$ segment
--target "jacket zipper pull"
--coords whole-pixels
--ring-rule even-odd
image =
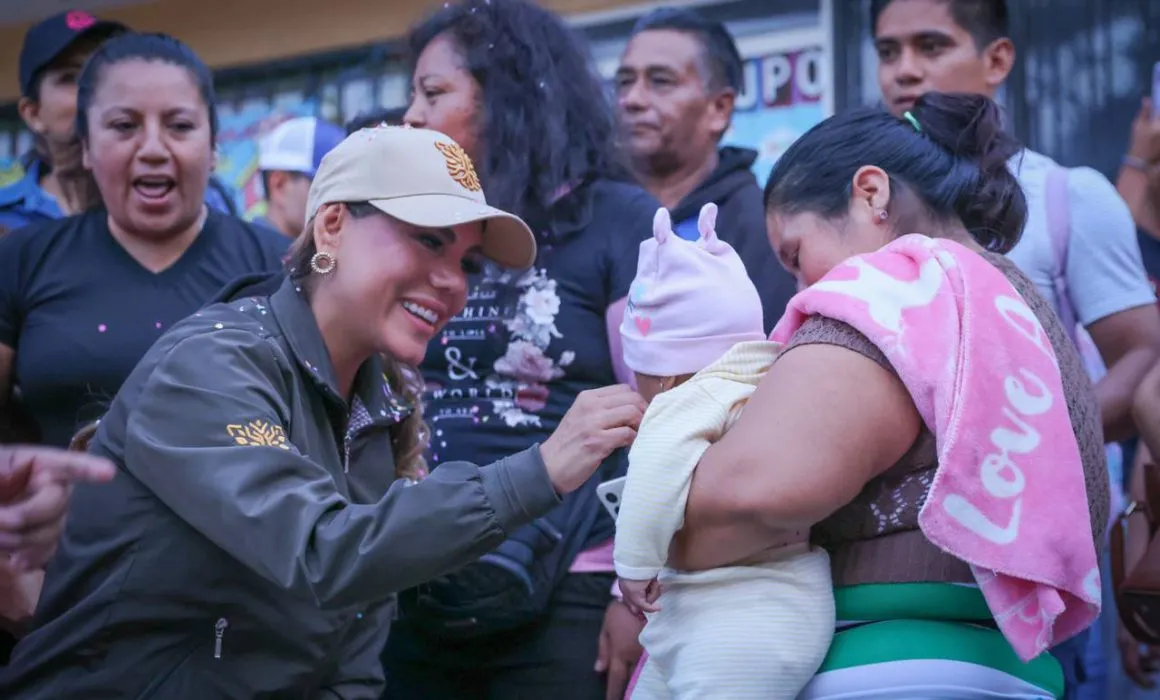
[[[351,439],[348,431],[348,433],[344,438],[344,460],[343,464],[344,468],[344,473],[349,473],[350,450],[351,446]]]
[[[218,619],[215,625],[215,634],[214,657],[216,659],[220,659],[222,654],[222,648],[224,633],[229,624],[227,619],[223,617]]]

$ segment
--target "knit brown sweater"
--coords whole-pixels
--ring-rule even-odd
[[[867,484],[859,496],[813,528],[812,539],[830,551],[835,585],[846,586],[867,583],[928,582],[974,582],[968,564],[947,554],[928,541],[918,528],[918,513],[924,503],[938,463],[933,435],[924,428],[912,448],[891,468]],[[1071,422],[1080,448],[1088,497],[1092,531],[1098,551],[1108,521],[1109,489],[1101,423],[1097,399],[1081,359],[1047,301],[1038,294],[1032,282],[1009,261],[1000,255],[984,254],[989,261],[1004,273],[1045,327],[1060,364]],[[872,359],[893,372],[887,359],[867,338],[848,324],[822,317],[812,317],[794,334],[785,351],[807,344],[827,344],[845,347]]]

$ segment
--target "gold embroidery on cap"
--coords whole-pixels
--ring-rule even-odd
[[[437,142],[435,146],[445,157],[449,174],[456,182],[469,191],[476,192],[481,191],[481,185],[470,157],[458,144]]]
[[[268,446],[289,450],[289,446],[282,426],[261,420],[253,420],[244,425],[240,424],[231,424],[226,426],[227,433],[233,438],[238,445],[259,447]]]

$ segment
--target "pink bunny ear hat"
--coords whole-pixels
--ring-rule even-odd
[[[683,240],[673,232],[670,214],[665,208],[659,208],[654,218],[653,237],[640,243],[637,274],[630,289],[627,308],[621,327],[625,363],[632,371],[659,377],[677,376],[696,373],[716,360],[737,343],[764,339],[763,312],[759,296],[735,250],[715,233],[717,206],[710,202],[701,209],[698,222],[699,238],[696,242]]]

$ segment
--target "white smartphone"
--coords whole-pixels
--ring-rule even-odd
[[[617,518],[621,499],[627,478],[626,476],[597,484],[596,492],[599,499],[614,520]]]

